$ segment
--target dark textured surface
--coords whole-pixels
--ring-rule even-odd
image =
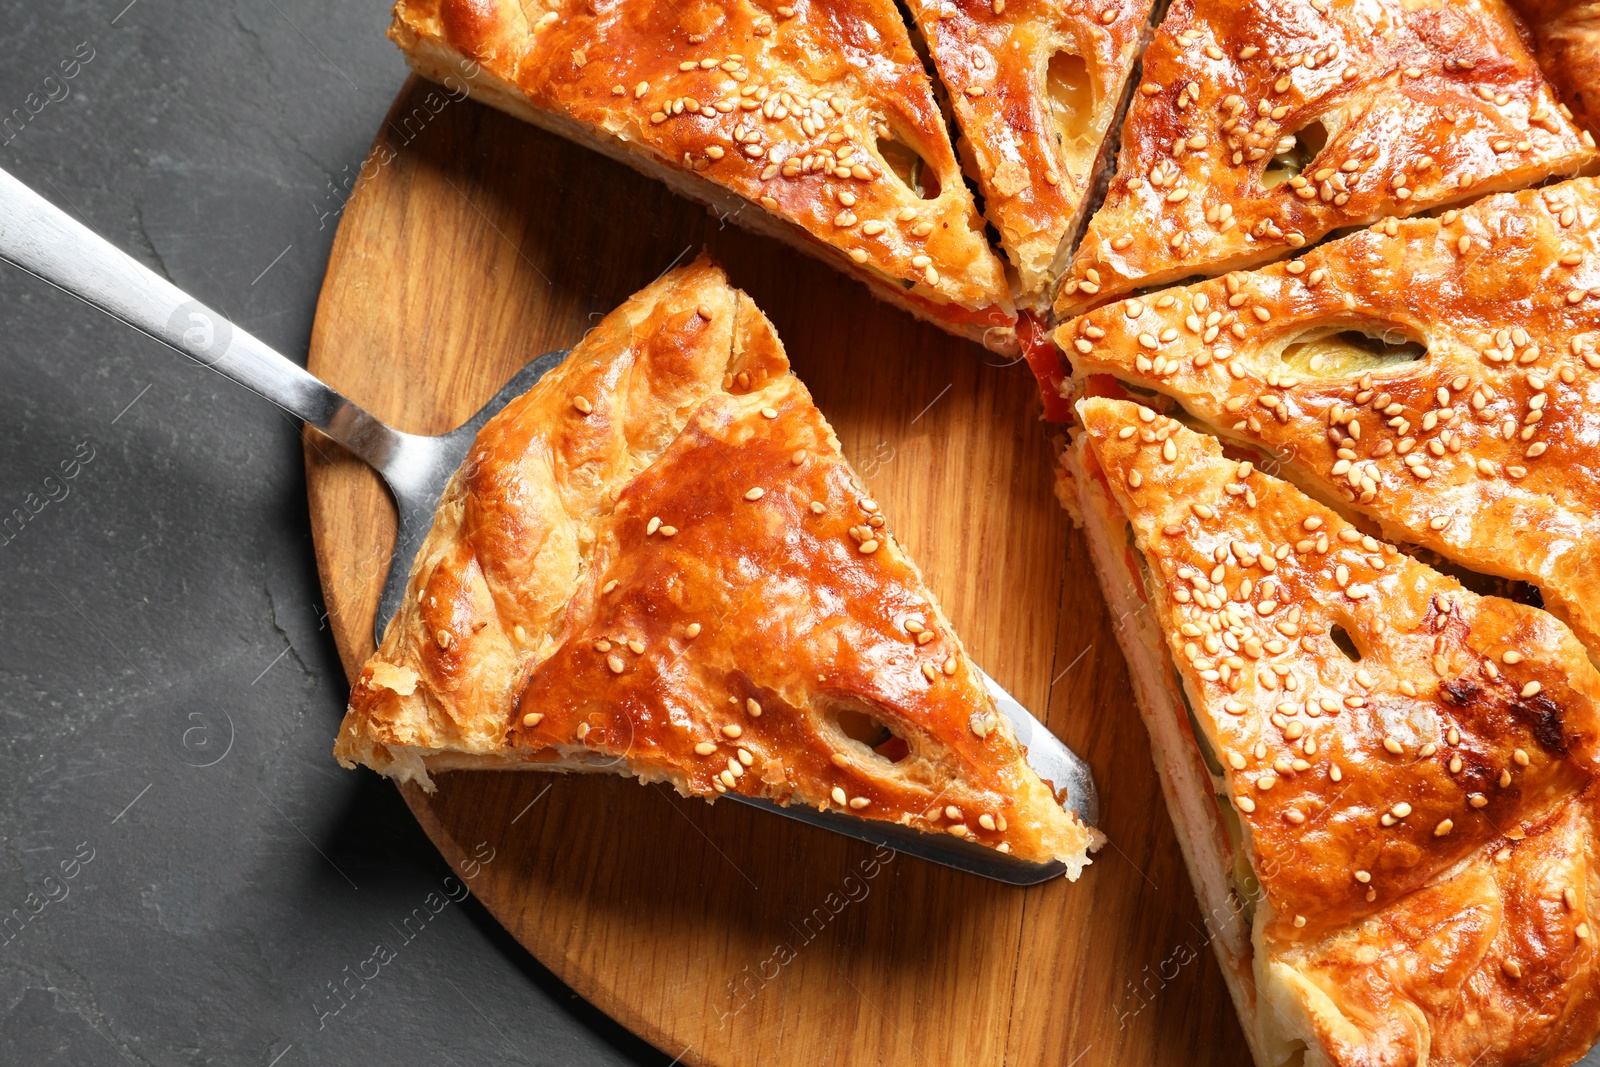
[[[336,767],[329,750],[347,690],[324,622],[309,540],[298,426],[264,402],[12,268],[0,265],[0,516],[10,520],[0,539],[0,847],[0,1064],[666,1063],[567,991],[465,895],[388,785]],[[0,66],[0,164],[115,243],[298,361],[303,358],[338,208],[405,69],[384,37],[386,4],[273,0],[257,5],[168,0],[50,3],[4,0]]]

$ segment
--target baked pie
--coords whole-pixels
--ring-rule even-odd
[[[1226,455],[1219,441],[1127,400],[1085,398],[1062,489],[1082,520],[1134,679],[1164,790],[1214,945],[1259,1066],[1422,1064],[1456,1067],[1572,1063],[1600,1034],[1600,985],[1588,899],[1600,882],[1595,859],[1596,744],[1600,737],[1600,678],[1573,634],[1549,613],[1502,598],[1481,596],[1366,533],[1290,485]]]
[[[1531,584],[1600,661],[1600,272],[1600,180],[1580,179],[1535,190],[1494,196],[1434,218],[1390,219],[1283,264],[1110,305],[1059,327],[1056,337],[1081,375],[1114,375],[1132,388],[1176,398],[1190,415],[1218,434],[1257,447],[1313,493],[1376,520],[1389,538],[1424,547],[1480,574]]]
[[[1125,103],[1129,78],[1148,30],[1151,0],[1100,0],[1092,5],[1054,0],[929,0],[911,5],[961,130],[960,153],[983,194],[984,209],[1018,275],[1018,303],[1040,314],[1048,313],[1056,280],[1066,266],[1091,197],[1110,159],[1114,138],[1108,136]]]
[[[776,237],[864,280],[878,297],[953,332],[1001,350],[1015,349],[1015,312],[1003,266],[988,246],[981,217],[964,182],[927,75],[895,5],[887,0],[807,0],[800,8],[745,0],[661,4],[628,0],[397,0],[390,35],[419,73],[633,166],[745,227]]]
[[[461,768],[614,772],[710,799],[731,792],[948,833],[1033,861],[1061,860],[1076,878],[1094,833],[1062,808],[1035,772],[939,607],[842,455],[833,432],[790,369],[772,325],[717,268],[703,260],[668,274],[609,315],[556,369],[489,421],[440,501],[435,524],[413,564],[405,601],[355,683],[335,751],[340,761],[432,788],[431,774]]]
[[[1065,316],[1139,289],[1251,266],[1287,256],[1334,231],[1595,169],[1594,137],[1576,128],[1523,43],[1518,19],[1498,0],[1175,0],[1144,55],[1141,81],[1126,116],[1115,175],[1060,288],[1055,310]]]

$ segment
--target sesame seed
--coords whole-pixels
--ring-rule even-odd
[[[643,654],[645,647],[644,643],[636,639],[632,639],[627,642],[627,647],[636,654]]]
[[[621,658],[615,655],[609,655],[606,661],[608,666],[613,673],[619,674],[623,672],[625,665]]]
[[[572,400],[572,406],[579,412],[586,415],[592,412],[593,408],[589,400],[583,396],[579,395]]]
[[[1542,687],[1538,681],[1530,681],[1521,688],[1520,695],[1524,698],[1528,698],[1538,694]]]
[[[1359,869],[1354,872],[1354,877],[1358,883],[1366,884],[1371,881],[1371,873],[1363,869]]]
[[[523,726],[531,728],[536,726],[544,719],[544,713],[531,712],[525,714],[522,719]]]
[[[702,627],[697,621],[688,625],[685,629],[685,636],[689,639],[694,639],[700,634]]]
[[[848,805],[847,797],[844,791],[841,787],[836,786],[831,789],[831,798],[834,803],[842,807]]]
[[[744,499],[748,501],[756,501],[760,499],[764,496],[765,490],[759,487],[753,487],[744,493]]]
[[[746,712],[753,718],[759,718],[762,714],[762,705],[753,697],[746,700]]]
[[[1242,796],[1235,798],[1234,802],[1236,807],[1247,814],[1253,813],[1256,808],[1255,802],[1249,797]]]
[[[702,756],[710,755],[715,752],[717,747],[715,743],[707,741],[703,741],[696,744],[694,748],[695,753]]]
[[[731,723],[721,727],[721,732],[727,737],[731,739],[738,739],[742,734],[742,727],[736,723]]]
[[[859,552],[863,554],[873,554],[879,547],[879,542],[873,538],[868,538],[860,543],[858,547]]]

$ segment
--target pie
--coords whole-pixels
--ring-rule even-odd
[[[950,834],[1032,861],[1061,860],[1075,879],[1094,836],[1037,776],[948,622],[839,449],[833,432],[790,369],[771,323],[704,259],[665,276],[612,313],[556,368],[487,423],[440,501],[435,522],[413,566],[404,603],[356,681],[335,750],[339,760],[432,789],[432,774],[460,768],[614,772],[712,799],[730,792]]]
[[[661,4],[629,0],[532,0],[397,0],[390,35],[419,73],[635,167],[747,228],[778,238],[864,280],[878,297],[953,332],[1003,351],[1015,349],[1015,312],[1003,266],[988,246],[982,221],[961,175],[932,86],[891,0],[809,0],[802,9],[747,0]]]
[[[1433,218],[1389,219],[1290,262],[1104,307],[1060,327],[1056,336],[1079,375],[1113,375],[1134,389],[1175,398],[1190,415],[1223,437],[1250,444],[1316,495],[1374,519],[1390,538],[1437,552],[1471,571],[1536,586],[1545,606],[1574,629],[1600,663],[1600,273],[1600,180],[1581,179],[1520,193],[1497,195]]]
[[[1109,136],[1126,100],[1129,78],[1145,40],[1152,0],[1101,0],[1091,5],[1063,0],[932,0],[911,5],[961,130],[960,155],[980,185],[985,211],[1018,275],[1018,303],[1038,313],[1048,313],[1057,277],[1065,270],[1092,194],[1108,164],[1115,140]]]
[[[1600,4],[1592,0],[1514,0],[1514,4],[1534,30],[1537,57],[1581,125],[1592,134],[1600,127]]]
[[[1337,230],[1595,169],[1594,137],[1574,126],[1523,43],[1519,20],[1497,0],[1174,0],[1143,59],[1141,83],[1126,114],[1116,173],[1060,287],[1055,311],[1065,316],[1136,290],[1251,266],[1292,254]]]
[[[1064,488],[1084,523],[1155,748],[1158,769],[1212,939],[1258,1064],[1420,1064],[1455,1067],[1572,1063],[1600,1036],[1600,985],[1588,897],[1596,885],[1596,747],[1600,740],[1600,677],[1572,632],[1535,607],[1479,594],[1373,537],[1290,485],[1226,455],[1219,441],[1130,401],[1085,398]]]

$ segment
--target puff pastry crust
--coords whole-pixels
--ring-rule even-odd
[[[1592,134],[1600,127],[1600,4],[1592,0],[1514,0],[1515,6],[1530,24],[1536,39],[1536,54],[1543,68],[1581,124]]]
[[[1333,231],[1594,169],[1593,137],[1573,125],[1524,45],[1517,19],[1497,0],[1175,0],[1143,60],[1142,82],[1125,119],[1116,174],[1060,288],[1055,310],[1064,316],[1136,289],[1255,265],[1291,254]]]
[[[777,237],[866,280],[877,295],[946,329],[1005,351],[1014,347],[1015,313],[1001,263],[989,249],[975,205],[964,183],[930,84],[897,11],[889,0],[798,0],[794,7],[753,0],[657,4],[635,0],[398,0],[390,33],[417,72],[620,160],[717,209],[739,224]],[[927,173],[927,181],[902,178],[888,156]]]
[[[339,760],[431,786],[429,772],[463,767],[607,771],[670,783],[687,796],[742,793],[957,835],[1032,860],[1061,859],[1076,878],[1092,836],[1035,775],[948,622],[843,457],[833,433],[788,365],[770,322],[704,260],[669,274],[607,317],[561,365],[487,423],[445,495],[410,578],[406,601],[355,684],[336,748]]]
[[[1386,221],[1284,264],[1108,306],[1061,326],[1056,335],[1080,375],[1111,374],[1140,389],[1171,396],[1216,432],[1263,449],[1293,478],[1319,496],[1376,520],[1392,539],[1424,546],[1477,572],[1531,583],[1541,591],[1545,606],[1572,626],[1600,663],[1600,325],[1600,180],[1580,179],[1523,193],[1498,195],[1433,218]],[[1357,374],[1304,357],[1348,335],[1415,342],[1426,355]]]
[[[1057,278],[1065,268],[1091,195],[1109,158],[1114,139],[1108,137],[1126,99],[1128,81],[1146,34],[1152,0],[1108,0],[1088,6],[1079,0],[942,0],[911,6],[946,90],[962,134],[961,155],[980,185],[987,215],[1018,275],[1018,302],[1040,314],[1048,311]]]
[[[1238,826],[1236,847],[1249,871],[1196,876],[1196,884],[1232,881],[1233,908],[1253,914],[1247,969],[1229,971],[1247,1011],[1259,1062],[1290,1063],[1303,1044],[1306,1064],[1567,1064],[1600,1036],[1600,970],[1594,957],[1588,900],[1600,883],[1593,837],[1596,757],[1600,739],[1600,677],[1570,630],[1539,609],[1475,593],[1363,532],[1294,487],[1224,455],[1219,441],[1133,403],[1098,397],[1082,400],[1079,478],[1110,504],[1097,512],[1129,527],[1141,585],[1165,645],[1136,654],[1162,657],[1188,699],[1190,736],[1209,762],[1220,818]]]

